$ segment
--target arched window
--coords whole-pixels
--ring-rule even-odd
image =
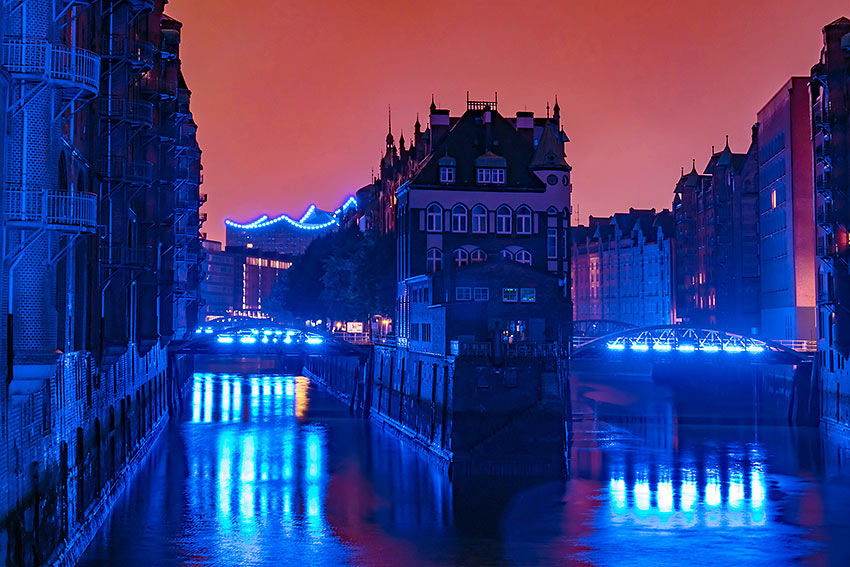
[[[498,234],[511,234],[512,230],[512,210],[506,205],[502,205],[497,209],[496,216],[496,230]]]
[[[455,204],[451,210],[451,218],[452,232],[465,233],[468,229],[468,212],[466,207],[462,204]]]
[[[473,263],[480,263],[486,261],[488,255],[481,248],[474,249],[470,255],[470,261]]]
[[[513,254],[510,250],[504,249],[501,251],[501,255],[504,259],[508,260],[512,260],[514,259],[514,255]]]
[[[528,265],[530,266],[532,262],[531,252],[523,249],[517,252],[515,256],[515,260],[519,263]]]
[[[442,267],[442,251],[437,248],[430,248],[426,253],[426,271],[430,273],[441,271]]]
[[[461,267],[469,264],[469,255],[467,251],[461,248],[454,251],[453,258],[454,263],[455,262],[456,266]]]
[[[442,232],[443,228],[443,209],[438,203],[431,203],[426,210],[426,232]]]
[[[484,206],[479,204],[473,207],[472,212],[472,233],[487,233],[487,216],[488,214],[487,210]]]
[[[557,217],[558,213],[557,209],[553,206],[550,206],[547,210],[547,215]]]
[[[532,213],[529,207],[523,205],[517,209],[516,216],[517,227],[516,225],[517,234],[530,235],[532,231]]]

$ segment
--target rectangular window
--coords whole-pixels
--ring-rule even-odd
[[[520,298],[521,302],[526,303],[532,303],[536,302],[536,288],[521,288],[520,293]]]
[[[456,287],[456,301],[470,301],[472,298],[472,289],[469,287]]]
[[[423,301],[427,304],[430,304],[430,288],[425,287],[423,291],[424,291],[423,297],[424,297]]]
[[[492,170],[491,177],[492,183],[497,184],[505,184],[505,169],[501,168],[496,168]]]
[[[485,287],[475,287],[474,290],[473,297],[474,301],[489,301],[489,288]]]
[[[557,228],[548,228],[547,231],[547,257],[551,259],[557,258]]]
[[[440,183],[454,183],[455,174],[455,167],[440,167]]]
[[[771,208],[776,208],[777,204],[777,196],[776,191],[775,189],[771,191]]]
[[[477,180],[479,184],[491,183],[491,169],[487,168],[477,168]]]
[[[502,288],[502,302],[518,302],[518,288]]]

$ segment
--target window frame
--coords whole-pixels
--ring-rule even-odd
[[[520,288],[519,298],[521,303],[536,303],[536,288]]]
[[[476,204],[471,210],[471,232],[475,234],[486,234],[488,229],[488,215],[489,213],[486,207],[481,204]],[[482,209],[484,213],[481,213]]]
[[[519,303],[519,288],[502,288],[502,303]]]
[[[526,205],[522,205],[516,209],[516,233],[519,235],[532,235],[533,214],[530,208]],[[528,226],[523,226],[526,222]]]
[[[443,232],[443,219],[444,209],[439,203],[431,203],[426,208],[426,232],[433,233],[439,233]]]
[[[487,254],[483,249],[479,248],[475,248],[469,255],[469,260],[470,264],[481,263],[486,262],[487,258]]]
[[[469,212],[465,205],[458,203],[451,208],[450,219],[451,217],[451,232],[460,233],[464,233],[468,232],[468,214]]]
[[[489,301],[489,287],[473,287],[473,301],[478,301],[480,302],[485,301]]]
[[[521,249],[516,252],[514,256],[514,260],[518,263],[525,265],[532,266],[532,256],[531,252],[525,249]]]
[[[513,233],[513,210],[508,205],[504,204],[498,207],[496,211],[496,234],[509,235]]]
[[[452,256],[452,260],[456,267],[462,267],[470,264],[470,257],[468,251],[462,248],[458,248],[453,252]]]
[[[457,286],[455,289],[455,301],[473,301],[473,296],[472,287],[466,286]]]
[[[426,273],[436,273],[442,271],[443,254],[441,249],[435,247],[427,249],[426,253]]]
[[[453,184],[455,181],[455,166],[440,166],[440,182],[446,184]]]
[[[547,235],[546,239],[547,251],[547,259],[558,259],[557,251],[558,252],[558,228],[547,228]]]

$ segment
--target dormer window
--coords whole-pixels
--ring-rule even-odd
[[[492,183],[497,184],[505,184],[505,168],[493,168],[491,175]]]
[[[478,184],[489,184],[491,181],[491,168],[477,168],[477,180]]]
[[[447,166],[440,166],[440,182],[448,184],[450,183],[454,183],[455,179],[455,168]]]
[[[475,164],[477,173],[476,177],[478,185],[487,184],[505,185],[506,177],[506,159],[490,151],[488,151],[476,159]]]
[[[440,178],[440,183],[445,184],[451,184],[455,183],[456,175],[455,176],[456,160],[449,156],[445,156],[440,158],[438,162]]]

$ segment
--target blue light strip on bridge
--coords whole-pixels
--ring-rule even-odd
[[[285,221],[296,228],[304,230],[319,230],[331,227],[339,224],[339,217],[349,209],[357,204],[355,197],[351,196],[344,204],[332,213],[332,220],[324,223],[314,224],[305,222],[314,215],[316,208],[315,204],[311,204],[300,220],[296,220],[284,214],[271,220],[266,214],[249,223],[245,224],[238,223],[229,219],[225,220],[225,224],[230,227],[249,230],[263,228],[277,223],[281,221]]]

